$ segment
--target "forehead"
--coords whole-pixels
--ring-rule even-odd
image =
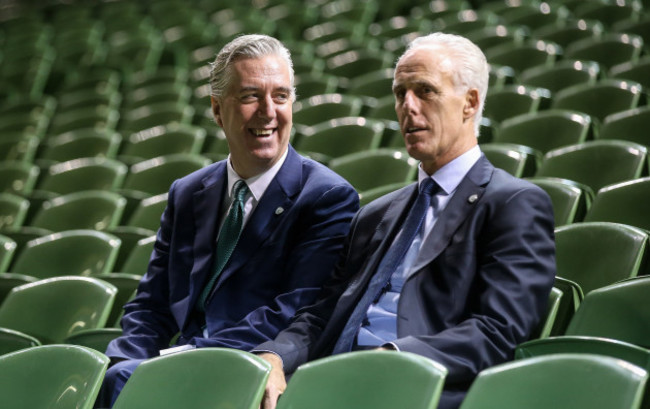
[[[286,87],[290,87],[290,72],[288,64],[282,57],[275,55],[268,55],[258,58],[241,58],[235,61],[232,65],[232,81],[231,85],[235,86],[244,85],[272,85]]]
[[[418,79],[440,80],[451,79],[454,64],[448,52],[444,47],[438,46],[427,46],[407,51],[398,64],[395,71],[395,83],[398,84],[411,80]]]

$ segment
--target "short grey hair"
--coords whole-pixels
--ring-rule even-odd
[[[454,84],[458,92],[463,93],[472,88],[477,88],[479,95],[479,106],[474,119],[475,133],[478,137],[481,119],[488,88],[489,78],[489,67],[486,57],[479,47],[466,38],[458,35],[437,32],[425,36],[419,37],[412,41],[403,55],[398,58],[397,65],[401,60],[405,54],[412,50],[434,46],[444,46],[449,52],[454,61]]]
[[[291,87],[291,99],[295,100],[294,74],[293,65],[289,50],[278,40],[270,36],[257,34],[239,36],[231,41],[222,48],[211,65],[210,76],[209,82],[212,96],[218,99],[222,98],[225,94],[230,83],[232,74],[231,69],[233,63],[241,59],[250,58],[261,58],[270,55],[276,55],[285,60],[289,68]]]

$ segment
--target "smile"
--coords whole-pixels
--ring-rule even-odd
[[[251,129],[251,131],[254,135],[259,136],[270,136],[274,131],[274,129]]]

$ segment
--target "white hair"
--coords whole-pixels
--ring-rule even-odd
[[[479,104],[477,112],[474,118],[475,133],[478,137],[482,114],[487,93],[489,78],[489,66],[486,58],[481,49],[469,40],[461,36],[437,32],[417,38],[410,43],[405,53],[400,56],[397,62],[397,66],[404,56],[410,51],[421,48],[425,48],[435,46],[443,46],[447,49],[454,64],[452,68],[454,84],[459,93],[464,93],[473,88],[478,89],[479,99]]]
[[[232,74],[231,69],[233,63],[240,59],[247,58],[261,58],[270,55],[276,55],[285,60],[289,69],[291,88],[291,98],[295,101],[294,72],[290,52],[280,41],[270,36],[257,34],[239,36],[231,41],[222,48],[211,65],[210,77],[209,81],[211,89],[212,96],[219,99],[224,96],[230,84]]]

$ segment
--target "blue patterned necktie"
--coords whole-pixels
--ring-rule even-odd
[[[205,311],[205,305],[218,277],[232,254],[239,238],[242,229],[244,212],[244,199],[249,191],[248,187],[244,181],[240,179],[234,185],[234,200],[222,227],[217,241],[216,262],[214,272],[212,276],[202,292],[198,301],[197,306],[200,311]]]
[[[434,191],[438,189],[438,185],[429,176],[421,184],[419,193],[405,220],[401,234],[388,250],[384,256],[374,275],[370,280],[368,288],[354,309],[333,350],[333,354],[349,352],[353,345],[355,337],[367,313],[368,308],[386,286],[392,274],[400,264],[416,236],[419,232],[431,202]]]

